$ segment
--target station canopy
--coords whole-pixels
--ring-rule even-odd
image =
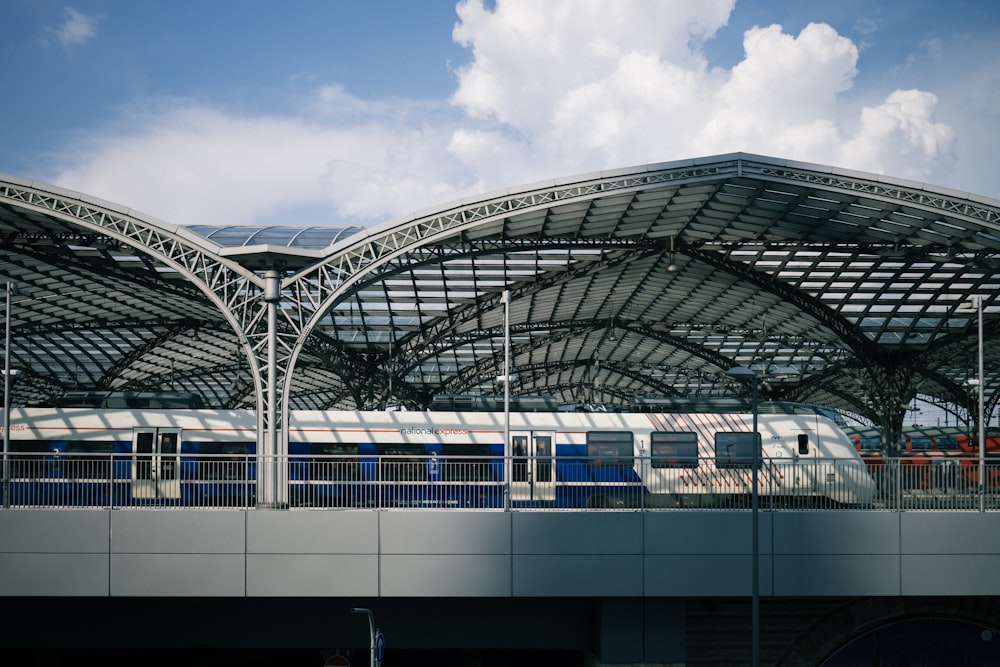
[[[501,397],[508,376],[512,400],[545,396],[562,406],[598,410],[748,396],[752,385],[732,368],[751,369],[759,378],[760,397],[827,405],[871,424],[918,398],[943,406],[965,420],[975,408],[979,353],[984,354],[986,409],[996,403],[1000,344],[993,315],[1000,281],[1000,201],[889,177],[747,154],[736,154],[582,175],[485,194],[372,227],[188,227],[170,224],[90,196],[0,175],[0,270],[10,289],[8,362],[12,405],[53,405],[75,392],[198,393],[207,407],[256,407],[259,382],[245,329],[252,324],[226,286],[274,274],[282,281],[278,308],[282,322],[311,322],[288,333],[302,348],[285,380],[291,409],[427,409],[438,397]],[[984,336],[977,336],[981,308]]]

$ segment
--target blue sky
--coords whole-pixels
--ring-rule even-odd
[[[479,192],[602,169],[743,151],[881,173],[1000,199],[1000,4],[991,0],[701,0],[498,0],[494,2],[355,0],[175,0],[5,0],[0,32],[5,96],[0,99],[0,172],[79,190],[178,224],[256,224],[333,225],[377,223]]]

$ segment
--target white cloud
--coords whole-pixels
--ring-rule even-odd
[[[477,142],[470,142],[464,128],[451,150],[474,169],[492,149],[500,155],[522,154],[531,178],[539,178],[538,164],[553,175],[739,151],[744,151],[918,178],[926,176],[953,149],[953,130],[934,120],[935,96],[919,91],[887,91],[883,103],[873,108],[850,108],[841,98],[855,83],[859,55],[857,45],[825,24],[809,24],[796,36],[775,25],[751,28],[744,33],[744,59],[729,70],[711,67],[703,56],[702,44],[727,22],[732,3],[662,3],[614,2],[613,17],[601,16],[609,3],[571,1],[546,3],[500,0],[495,11],[486,11],[478,1],[470,0],[458,6],[462,21],[454,36],[472,49],[475,59],[459,73],[459,86],[452,100],[474,117],[494,119],[501,127],[477,133]],[[518,151],[511,146],[512,140],[522,143]]]
[[[953,129],[935,118],[937,97],[923,90],[885,90],[867,108],[846,99],[859,71],[859,47],[826,24],[810,24],[795,36],[776,25],[755,27],[744,32],[744,59],[729,69],[711,66],[702,48],[727,22],[735,0],[650,2],[635,0],[499,0],[491,11],[478,0],[461,1],[453,38],[470,49],[472,61],[457,72],[457,86],[450,101],[372,100],[359,98],[334,82],[319,86],[296,114],[251,117],[202,103],[176,102],[127,118],[130,131],[119,130],[120,121],[69,154],[55,182],[183,224],[250,223],[281,218],[282,211],[323,208],[329,219],[302,220],[289,214],[288,224],[333,224],[380,221],[476,192],[595,170],[742,151],[878,172],[923,180],[952,161],[956,140]]]
[[[186,101],[174,101],[150,112],[130,116],[131,132],[110,130],[79,144],[61,169],[57,183],[126,205],[176,224],[251,224],[262,219],[274,219],[281,210],[328,208],[326,219],[288,219],[287,225],[335,225],[338,217],[377,222],[419,207],[450,200],[460,194],[435,164],[442,162],[439,147],[449,140],[445,131],[435,138],[433,129],[392,128],[388,123],[369,122],[349,124],[327,123],[302,118],[242,116]]]
[[[96,37],[97,33],[97,23],[95,18],[83,14],[71,7],[65,7],[63,11],[63,22],[56,28],[50,30],[62,46],[67,49],[72,47],[79,46]]]
[[[876,107],[864,107],[861,112],[862,126],[858,133],[844,144],[842,161],[849,161],[854,168],[918,180],[926,180],[936,162],[951,159],[955,136],[951,128],[934,120],[933,113],[938,101],[932,93],[916,90],[897,90],[890,94],[882,104]]]

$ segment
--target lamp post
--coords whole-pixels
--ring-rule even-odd
[[[978,378],[976,383],[977,387],[978,415],[978,480],[979,508],[981,512],[985,511],[985,426],[984,403],[984,372],[983,327],[983,303],[981,295],[972,295],[969,301],[958,305],[958,312],[966,312],[975,311],[977,319]]]
[[[761,438],[758,428],[758,385],[760,380],[797,375],[799,370],[792,368],[782,369],[771,372],[760,373],[748,367],[733,367],[726,371],[727,375],[745,380],[749,379],[751,386],[751,401],[753,444],[752,449],[752,477],[751,500],[752,519],[751,606],[752,654],[752,667],[758,667],[760,650],[759,577],[759,509],[758,470],[761,459]]]
[[[978,381],[977,385],[978,403],[978,450],[979,508],[980,512],[985,511],[985,427],[984,402],[984,369],[983,336],[983,304],[981,295],[974,295],[971,300],[977,312],[977,339],[978,361]]]
[[[504,415],[504,510],[508,511],[512,508],[511,485],[511,479],[513,468],[510,435],[510,306],[510,291],[505,289],[502,294],[502,303],[504,307],[503,319],[504,323],[504,355],[502,380],[504,387],[503,411]]]
[[[375,625],[373,612],[367,608],[362,608],[352,607],[350,611],[355,614],[364,614],[368,616],[370,635],[370,667],[377,667],[382,661],[382,653],[384,653],[384,639],[381,630],[376,629]]]
[[[984,403],[984,370],[983,337],[983,312],[982,297],[978,295],[973,298],[977,308],[978,334],[977,338],[978,358],[978,411],[979,429],[978,433],[979,447],[979,459],[978,463],[979,473],[979,506],[980,512],[985,511],[985,426]]]
[[[10,439],[10,414],[11,410],[10,389],[10,379],[11,375],[10,362],[11,320],[11,296],[16,293],[16,285],[12,282],[8,281],[5,286],[6,297],[5,314],[4,376],[4,406],[3,439],[3,495],[5,508],[10,508],[10,478],[9,461]]]

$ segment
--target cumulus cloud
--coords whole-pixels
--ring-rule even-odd
[[[71,7],[65,7],[63,11],[63,20],[60,25],[49,30],[63,47],[68,49],[72,47],[79,46],[96,37],[97,33],[97,23],[95,18],[81,13]]]
[[[809,24],[797,35],[787,34],[780,25],[756,26],[744,32],[744,59],[728,70],[712,67],[703,56],[703,45],[727,22],[733,3],[656,3],[651,14],[649,3],[616,2],[610,20],[600,18],[608,3],[567,0],[548,3],[500,2],[492,12],[476,0],[459,4],[460,23],[454,37],[471,49],[475,59],[459,72],[459,86],[452,99],[472,117],[494,119],[501,127],[480,131],[474,142],[466,128],[457,132],[451,151],[472,167],[494,150],[501,155],[521,154],[536,178],[539,167],[555,174],[739,151],[752,152],[873,171],[895,169],[895,175],[921,179],[954,147],[952,129],[934,120],[935,96],[919,91],[889,91],[878,107],[851,109],[841,100],[858,75],[859,47],[826,24]],[[526,44],[535,45],[528,57],[522,58]],[[553,44],[559,45],[552,55],[545,51]]]
[[[326,217],[305,220],[290,216],[286,225],[335,224],[337,218],[367,222],[384,220],[414,208],[456,198],[459,193],[434,165],[442,160],[438,147],[449,139],[445,132],[434,138],[434,128],[415,129],[376,122],[328,123],[314,118],[240,115],[186,100],[174,100],[128,117],[131,130],[123,133],[116,127],[78,144],[66,158],[58,179],[58,183],[120,203],[176,224],[251,224],[278,218],[281,210],[328,210]],[[319,93],[316,105],[329,101],[329,89]]]
[[[954,153],[955,131],[936,119],[937,97],[925,90],[885,90],[867,107],[847,99],[859,69],[859,46],[827,25],[814,23],[791,35],[778,25],[756,26],[744,31],[742,59],[729,69],[711,65],[703,48],[728,21],[736,0],[646,2],[638,0],[499,0],[489,8],[480,0],[462,0],[452,37],[471,54],[468,64],[456,70],[456,89],[449,100],[375,100],[358,98],[334,81],[317,87],[296,113],[270,117],[242,114],[203,102],[172,102],[128,118],[129,132],[114,127],[77,146],[64,163],[56,182],[183,224],[253,223],[307,206],[328,211],[328,218],[305,220],[289,215],[288,224],[336,224],[340,222],[376,222],[476,192],[582,172],[739,151],[753,152],[924,180]]]

